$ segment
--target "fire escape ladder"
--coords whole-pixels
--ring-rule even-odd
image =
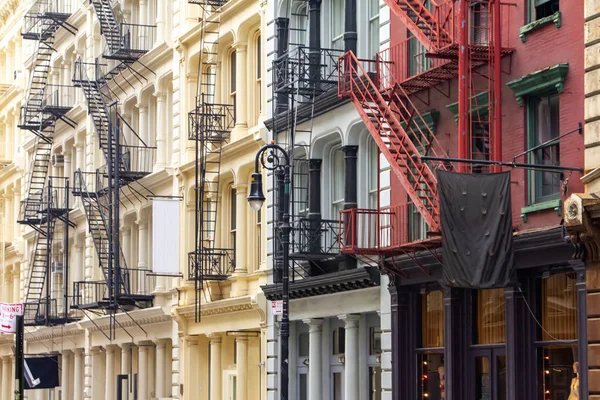
[[[340,83],[340,94],[350,97],[378,146],[411,199],[433,232],[439,231],[439,205],[437,195],[437,182],[434,172],[435,168],[450,169],[448,165],[440,163],[430,165],[421,160],[421,155],[426,154],[432,155],[441,154],[433,136],[423,121],[421,116],[404,91],[397,83],[386,85],[390,81],[375,79],[379,84],[375,84],[358,59],[349,51],[340,60],[344,73]],[[377,69],[382,72],[381,76],[386,77],[385,63],[378,63]]]
[[[112,8],[111,1],[109,0],[90,0],[93,6],[100,24],[100,32],[104,37],[110,54],[118,53],[122,47],[122,38],[120,32],[120,27]]]
[[[435,52],[453,44],[454,29],[454,4],[456,0],[384,0],[393,12],[419,41],[431,52]]]
[[[31,162],[30,173],[26,199],[22,201],[19,219],[19,223],[28,224],[38,224],[41,218],[39,213],[41,208],[44,191],[49,169],[52,145],[51,139],[47,141],[37,138],[35,150]]]

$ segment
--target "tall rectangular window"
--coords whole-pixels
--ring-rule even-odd
[[[368,57],[374,58],[379,49],[380,44],[379,39],[379,0],[369,0],[369,50]]]
[[[489,30],[489,18],[490,16],[488,3],[480,2],[475,2],[471,7],[471,44],[478,46],[488,46]]]
[[[234,112],[236,108],[236,93],[237,89],[236,72],[237,66],[236,55],[236,51],[232,51],[230,55],[230,104],[234,105]]]
[[[230,239],[229,247],[235,249],[236,238],[237,220],[236,222],[237,217],[236,213],[237,203],[237,191],[235,188],[231,188],[230,193],[230,217],[231,215],[230,224],[230,234],[229,241]]]
[[[262,210],[258,210],[256,214],[256,256],[257,254],[256,261],[257,269],[259,268],[262,260]]]
[[[344,44],[343,37],[345,25],[344,23],[345,13],[345,0],[332,0],[332,8],[331,13],[332,19],[331,23],[332,31],[332,48],[342,50],[344,49]]]
[[[331,219],[338,219],[341,211],[343,210],[345,193],[344,194],[345,186],[345,154],[339,147],[333,151],[333,159],[331,185],[331,208],[332,212]]]
[[[560,165],[560,151],[559,142],[556,141],[546,144],[549,140],[556,139],[559,135],[559,94],[554,94],[549,96],[535,97],[530,99],[528,105],[528,114],[529,148],[533,148],[537,146],[544,145],[530,154],[530,162],[534,164],[539,164],[547,166],[556,165]],[[549,200],[553,200],[559,197],[561,174],[556,172],[540,171],[532,171],[530,174],[530,203],[536,203]]]
[[[550,16],[558,11],[559,11],[559,0],[529,0],[530,4],[529,11],[529,20],[530,22],[544,18]]]
[[[256,42],[256,69],[257,67],[256,76],[256,88],[257,106],[256,108],[259,115],[262,111],[262,52],[261,35],[258,35]],[[257,116],[257,123],[258,121],[258,114]]]

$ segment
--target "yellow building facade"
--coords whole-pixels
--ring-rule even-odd
[[[218,12],[203,12],[202,6],[182,0],[125,0],[120,2],[65,0],[54,2],[7,1],[0,5],[0,268],[0,302],[31,302],[40,245],[40,231],[27,221],[23,208],[36,196],[34,180],[41,154],[45,157],[45,178],[68,183],[68,224],[59,219],[53,227],[44,287],[51,309],[40,300],[24,335],[27,357],[59,357],[59,387],[25,391],[28,399],[115,399],[117,391],[142,399],[258,399],[266,397],[266,301],[259,286],[266,284],[266,208],[257,214],[248,207],[246,197],[256,152],[265,142],[266,91],[263,35],[266,3],[235,0],[224,3]],[[106,295],[102,253],[89,203],[91,186],[106,162],[92,89],[82,89],[102,72],[104,97],[113,100],[128,143],[144,144],[152,156],[142,160],[149,169],[141,178],[121,189],[119,231],[122,262],[139,298],[149,299],[143,306],[123,307],[112,313],[83,303],[101,304]],[[212,178],[211,185],[220,188],[212,197],[218,200],[210,246],[227,249],[232,261],[230,274],[218,281],[195,283],[189,260],[195,249],[196,140],[190,139],[190,113],[195,110],[198,85],[206,68],[213,68],[214,102],[234,105],[235,121],[222,145],[219,173]],[[179,203],[179,274],[155,274],[153,198],[173,198]],[[46,141],[28,124],[21,108],[31,107],[33,91],[46,62],[44,107],[62,108]],[[110,43],[102,8],[107,3],[120,28],[121,43],[140,54],[123,69],[114,58],[105,58]],[[12,399],[13,379],[12,335],[0,336],[0,400]],[[42,55],[40,34],[32,20],[41,21],[50,11],[62,15],[61,23],[51,35],[53,41],[49,57]],[[201,22],[219,16],[218,41],[212,40],[202,31],[215,32],[214,24]]]

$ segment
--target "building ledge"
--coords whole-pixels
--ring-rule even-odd
[[[554,209],[558,216],[562,216],[562,207],[560,198],[555,200],[552,200],[541,202],[526,206],[521,208],[521,218],[525,224],[527,222],[528,214],[546,210],[550,209]]]
[[[552,15],[537,20],[525,25],[520,28],[520,38],[522,42],[526,42],[526,35],[536,30],[540,29],[540,28],[549,24],[554,23],[557,28],[561,28],[561,12],[557,11]]]
[[[227,314],[246,311],[261,310],[261,294],[249,295],[213,301],[208,303],[202,303],[200,307],[202,317]],[[190,304],[188,305],[177,307],[176,314],[188,320],[193,320],[196,314],[196,304]]]
[[[294,282],[290,283],[290,299],[302,298],[320,295],[330,294],[371,287],[380,285],[380,272],[375,267],[361,267],[353,269],[301,279]],[[267,299],[271,301],[281,299],[281,284],[270,284],[261,287]]]

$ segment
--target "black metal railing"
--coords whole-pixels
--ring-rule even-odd
[[[42,203],[39,198],[34,199],[26,198],[20,202],[19,221],[28,221],[34,219],[40,219],[40,212]],[[40,197],[44,195],[41,192]]]
[[[121,145],[121,172],[130,175],[145,175],[151,173],[155,163],[156,153],[156,147]],[[121,178],[126,179],[126,175]]]
[[[152,270],[135,268],[121,268],[121,275],[122,283],[121,287],[125,288],[123,295],[138,296],[144,296],[151,295],[155,289],[156,283],[156,277],[152,272]]]
[[[76,0],[39,0],[33,3],[33,4],[24,17],[22,28],[22,34],[25,39],[39,39],[43,29],[47,29],[49,25],[47,21],[65,20],[79,8],[80,2]]]
[[[42,104],[42,109],[49,110],[63,109],[66,111],[71,108],[75,102],[76,94],[75,87],[70,85],[46,85],[44,98]]]
[[[108,300],[108,289],[105,281],[78,281],[73,283],[73,301],[71,307],[75,309],[89,307],[97,305],[101,302]]]
[[[109,59],[134,60],[140,57],[152,49],[156,41],[156,25],[147,25],[127,23],[122,22],[119,26],[119,31],[120,43],[118,48],[106,49],[104,56]]]
[[[333,256],[339,254],[339,250],[340,236],[343,231],[340,227],[340,220],[301,218],[293,221],[292,225],[291,244],[292,253],[299,255],[305,255],[314,257]]]
[[[37,326],[56,323],[63,323],[81,318],[79,314],[69,310],[72,306],[73,297],[68,297],[65,305],[65,298],[51,298],[47,301],[44,297],[37,302],[29,303],[24,303],[24,324],[27,326]]]
[[[199,5],[205,7],[215,7],[217,8],[222,7],[230,0],[188,0],[189,5],[190,4],[194,4]]]
[[[199,279],[208,280],[224,280],[233,274],[235,267],[235,249],[213,248],[205,248],[195,252],[188,253],[188,278],[191,280]]]
[[[25,105],[20,107],[19,124],[18,126],[23,129],[40,129],[40,130],[44,128],[44,123],[48,121],[50,114],[42,112],[41,108],[38,106]]]
[[[106,174],[102,173],[100,168],[95,172],[83,172],[79,169],[74,172],[73,193],[76,196],[93,194],[97,194],[105,190],[108,186],[108,178]]]
[[[229,139],[229,135],[235,124],[235,106],[230,104],[213,104],[200,101],[196,108],[188,114],[189,118],[189,132],[188,136],[190,140],[206,140],[220,143]]]
[[[286,93],[293,90],[321,92],[336,88],[340,72],[338,59],[345,51],[334,49],[312,48],[300,46],[295,49],[279,57],[273,63],[274,83],[274,91],[277,93]]]

